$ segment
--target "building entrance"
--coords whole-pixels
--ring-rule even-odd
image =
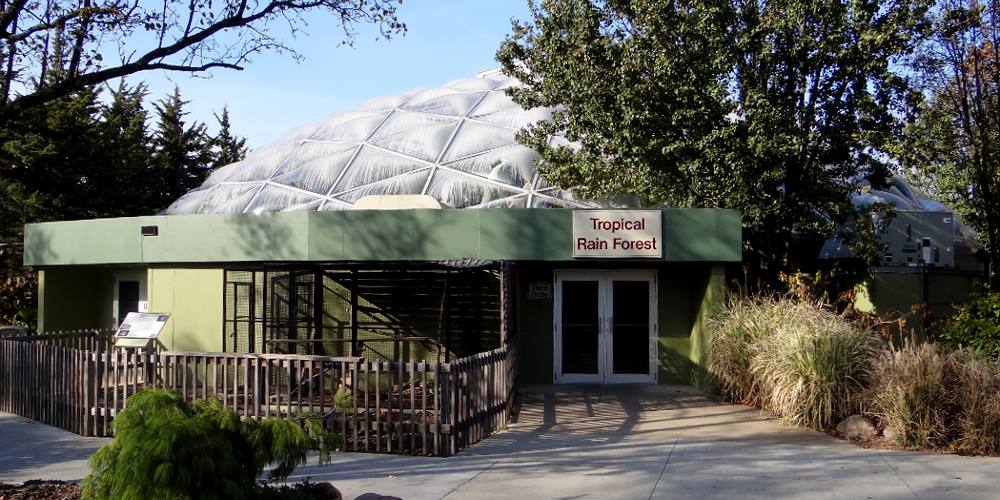
[[[656,271],[610,271],[566,270],[556,272],[554,301],[555,339],[555,383],[655,383],[657,370],[656,353],[657,310],[656,303]]]

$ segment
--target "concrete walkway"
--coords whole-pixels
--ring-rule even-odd
[[[449,459],[388,456],[349,453],[337,455],[334,464],[301,466],[293,479],[332,481],[349,499],[369,491],[408,499],[626,499],[777,498],[1000,499],[1000,459],[866,449],[821,433],[789,427],[749,407],[717,403],[686,387],[528,387],[519,420],[507,430]]]
[[[104,438],[87,438],[11,414],[0,412],[0,482],[17,483],[35,479],[81,480],[88,473],[87,460],[94,452],[111,439]]]
[[[593,498],[610,499],[687,498],[792,498],[983,499],[1000,498],[1000,459],[865,449],[820,433],[789,427],[748,407],[718,403],[690,389],[669,387],[527,387],[521,414],[511,428],[449,459],[349,453],[335,455],[334,464],[301,466],[290,480],[332,481],[348,500],[368,491],[411,499],[554,499]],[[0,413],[0,481],[22,481],[28,479],[80,479],[87,473],[84,459],[106,440],[80,437]]]

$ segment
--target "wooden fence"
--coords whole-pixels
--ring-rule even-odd
[[[323,416],[326,426],[344,436],[345,450],[420,455],[449,456],[481,440],[508,424],[514,394],[515,368],[514,351],[508,345],[447,363],[366,361],[362,358],[295,355],[175,352],[113,348],[105,333],[44,335],[0,340],[0,409],[84,435],[110,436],[114,416],[125,407],[128,397],[146,387],[175,389],[189,401],[216,398],[245,418],[292,417],[310,414]]]

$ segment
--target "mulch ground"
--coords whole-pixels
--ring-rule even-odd
[[[78,485],[61,481],[42,481],[35,480],[28,481],[20,485],[0,483],[0,500],[78,500],[80,497],[80,489]]]

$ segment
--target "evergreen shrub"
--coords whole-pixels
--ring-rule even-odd
[[[84,499],[255,499],[270,490],[257,482],[266,467],[272,466],[268,480],[282,480],[288,477],[297,465],[304,463],[309,450],[319,450],[321,462],[329,461],[330,453],[339,446],[340,437],[324,431],[318,416],[299,419],[242,419],[216,399],[187,403],[178,392],[167,390],[143,390],[130,397],[125,408],[114,420],[114,438],[90,458],[91,474],[83,481],[82,494]]]

